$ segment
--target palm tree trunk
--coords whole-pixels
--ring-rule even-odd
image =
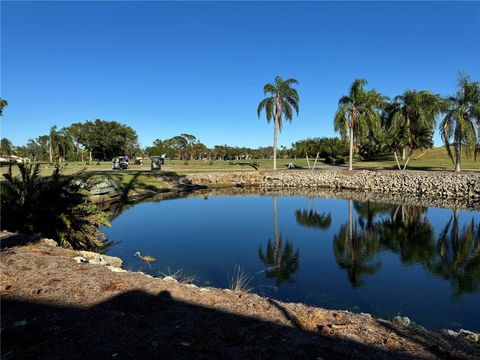
[[[371,150],[372,136],[372,132],[369,128],[368,137],[368,153],[367,158],[370,159],[371,157]]]
[[[273,170],[276,170],[277,168],[276,164],[277,150],[277,137],[278,123],[278,119],[277,115],[275,115],[274,130],[274,134],[273,153]]]
[[[50,163],[54,162],[53,161],[53,152],[52,147],[51,138],[50,136],[49,149],[49,155]]]
[[[459,139],[455,147],[456,151],[455,150],[456,155],[455,168],[455,172],[460,172],[461,170],[461,140]]]
[[[350,126],[349,129],[350,142],[349,155],[349,170],[353,170],[353,126]]]

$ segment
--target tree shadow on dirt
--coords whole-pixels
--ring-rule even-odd
[[[305,332],[296,328],[215,310],[173,299],[168,291],[161,291],[157,297],[137,290],[122,294],[89,308],[84,309],[23,301],[2,298],[1,315],[2,336],[1,341],[1,359],[39,358],[60,359],[110,358],[121,359],[149,359],[153,358],[174,359],[414,359],[410,355],[365,345],[351,340]]]
[[[36,242],[41,239],[40,238],[39,236],[20,234],[12,233],[8,233],[0,235],[0,247],[2,250],[7,248],[11,248],[17,246],[23,246],[29,244],[31,244]]]

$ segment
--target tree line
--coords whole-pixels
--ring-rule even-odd
[[[460,75],[458,81],[456,93],[450,96],[443,96],[427,90],[409,90],[391,99],[374,89],[366,90],[367,82],[364,78],[354,80],[347,95],[341,96],[333,120],[334,128],[341,138],[310,138],[297,141],[290,148],[280,146],[280,156],[284,158],[302,157],[316,154],[330,163],[343,164],[348,156],[349,169],[353,170],[353,160],[369,158],[376,154],[393,153],[398,169],[406,169],[414,151],[433,147],[433,136],[437,124],[448,154],[455,166],[455,171],[460,171],[462,154],[476,157],[480,149],[480,82],[473,82],[467,75]],[[62,162],[66,160],[81,161],[86,159],[108,160],[117,155],[141,156],[166,154],[171,159],[191,160],[198,159],[260,159],[273,157],[273,166],[276,170],[278,132],[282,132],[284,120],[291,122],[294,113],[299,114],[299,94],[293,86],[300,84],[295,78],[284,79],[277,75],[273,83],[267,83],[263,90],[267,97],[260,102],[257,108],[258,118],[264,112],[268,122],[274,122],[274,133],[273,146],[254,148],[219,145],[209,148],[193,135],[184,133],[165,140],[156,139],[152,145],[143,149],[139,147],[137,133],[131,127],[114,121],[96,120],[73,124],[58,130],[56,126],[52,127],[49,133],[28,141],[25,145],[16,147],[6,138],[1,139],[1,154],[6,155],[14,154],[38,161]],[[0,116],[8,104],[5,99],[0,99]]]
[[[20,156],[29,158],[34,161],[65,162],[63,161],[105,160],[109,160],[116,155],[136,154],[140,152],[138,141],[138,136],[134,129],[126,125],[113,121],[108,121],[97,119],[92,121],[74,123],[67,127],[59,129],[55,126],[52,126],[49,133],[29,140],[26,145],[14,147],[10,140],[3,138],[1,141],[1,151],[3,155],[8,155],[15,154]]]
[[[414,151],[433,147],[433,135],[439,118],[440,120],[439,130],[448,154],[455,166],[455,171],[461,171],[461,156],[463,152],[476,158],[480,141],[480,82],[472,82],[467,75],[459,75],[456,93],[446,97],[427,90],[408,90],[392,99],[378,92],[374,89],[366,90],[367,81],[363,79],[356,79],[351,86],[348,94],[339,98],[338,107],[333,119],[335,132],[340,133],[342,140],[349,142],[349,170],[353,169],[354,156],[361,154],[371,158],[372,152],[392,151],[399,169],[405,169]],[[258,118],[264,110],[268,122],[274,121],[274,136],[273,143],[274,169],[276,169],[276,161],[277,133],[282,131],[283,120],[292,121],[293,113],[299,114],[299,93],[291,86],[299,84],[294,78],[284,80],[278,75],[273,83],[267,83],[264,87],[264,94],[268,96],[259,103],[257,110]],[[308,147],[311,142],[306,141],[299,146]]]

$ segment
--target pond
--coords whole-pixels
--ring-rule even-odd
[[[480,212],[356,201],[347,199],[317,197],[314,193],[307,196],[291,196],[272,193],[260,195],[212,195],[208,193],[190,197],[141,203],[126,209],[112,220],[112,226],[104,231],[115,244],[107,252],[123,259],[125,268],[158,276],[172,274],[180,270],[184,274],[194,276],[196,285],[228,288],[237,265],[248,276],[254,292],[287,302],[299,302],[326,308],[365,312],[384,318],[400,315],[407,316],[418,324],[434,329],[449,328],[465,328],[480,332]],[[137,251],[155,257],[158,261],[148,264],[133,255]]]

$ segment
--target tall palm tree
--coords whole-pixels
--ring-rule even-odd
[[[53,162],[55,149],[57,148],[59,141],[59,137],[56,124],[55,125],[51,127],[49,135],[49,158],[51,164]]]
[[[433,146],[432,139],[436,121],[436,116],[442,111],[443,102],[440,95],[434,94],[427,90],[418,91],[412,90],[407,90],[401,95],[395,97],[393,103],[388,106],[386,110],[387,114],[386,124],[389,131],[394,134],[395,142],[402,151],[402,160],[406,161],[403,168],[405,169],[414,150]],[[397,165],[401,168],[397,158],[396,150],[394,153]],[[407,158],[407,150],[410,152]]]
[[[350,141],[349,160],[349,170],[353,170],[353,150],[355,139],[368,131],[374,131],[381,123],[381,116],[377,109],[381,108],[385,98],[374,90],[367,91],[363,88],[368,82],[364,79],[356,79],[351,86],[348,96],[342,96],[339,101],[337,110],[335,114],[334,123],[335,131],[339,131],[344,140],[347,136],[347,132]]]
[[[273,169],[276,170],[277,144],[277,132],[282,131],[283,125],[283,115],[287,121],[291,122],[294,109],[298,117],[299,110],[299,96],[297,90],[291,87],[291,85],[296,84],[298,85],[298,81],[292,78],[284,80],[279,76],[275,76],[275,83],[267,83],[264,87],[264,95],[270,94],[271,95],[260,102],[257,109],[257,114],[259,118],[264,108],[268,123],[273,119],[274,123],[273,161]]]
[[[461,171],[461,159],[462,147],[468,156],[473,151],[476,160],[477,146],[477,141],[480,141],[480,82],[471,82],[468,76],[460,75],[458,82],[458,89],[455,95],[447,99],[447,107],[445,112],[445,116],[440,126],[441,135],[449,156],[454,163],[456,172]],[[453,155],[450,146],[450,141],[453,137],[454,144],[455,160],[453,159]]]

